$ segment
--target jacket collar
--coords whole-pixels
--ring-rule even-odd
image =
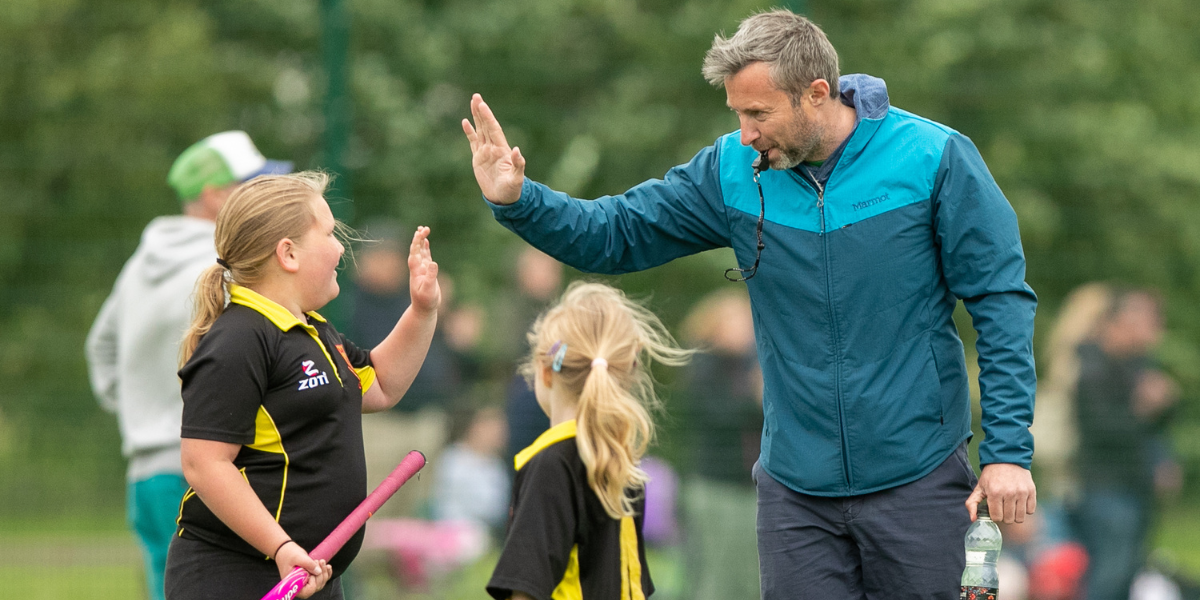
[[[576,420],[572,419],[554,426],[544,432],[529,446],[516,455],[514,461],[515,470],[519,470],[537,454],[546,448],[558,442],[575,437],[577,429]]]
[[[283,331],[287,331],[297,326],[316,331],[311,325],[302,321],[281,305],[250,289],[236,284],[230,284],[230,302],[248,307],[260,313]],[[310,311],[305,314],[318,321],[325,322],[327,321],[314,311]]]
[[[859,119],[880,119],[885,116],[890,106],[886,85],[883,79],[864,74],[850,74],[839,78],[839,93],[850,100],[855,109]]]
[[[839,78],[840,93],[853,102],[858,119],[857,125],[846,142],[838,161],[845,160],[853,160],[862,152],[879,128],[890,108],[890,104],[885,83],[882,79],[863,74],[853,74]],[[834,166],[830,165],[831,172]]]

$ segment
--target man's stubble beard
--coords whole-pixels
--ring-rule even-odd
[[[793,114],[795,119],[794,126],[783,132],[784,136],[788,141],[785,147],[782,142],[777,148],[780,156],[770,164],[771,168],[777,170],[785,170],[793,168],[803,162],[811,160],[820,147],[824,129],[812,120],[805,118],[799,109],[795,109]]]

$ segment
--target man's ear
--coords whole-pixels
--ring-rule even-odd
[[[823,79],[816,79],[810,85],[804,94],[814,106],[820,106],[830,98],[830,86],[827,80]]]
[[[283,270],[288,273],[294,273],[298,271],[300,266],[299,259],[296,252],[296,244],[289,238],[283,238],[277,244],[275,250],[276,259]]]

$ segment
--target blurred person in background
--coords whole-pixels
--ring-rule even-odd
[[[761,372],[758,367],[750,302],[744,289],[724,289],[707,295],[695,306],[682,325],[686,342],[700,349],[684,372],[682,402],[676,404],[688,449],[682,500],[686,530],[687,598],[698,600],[751,600],[759,598],[758,554],[755,535],[756,498],[752,471],[759,452],[763,424]]]
[[[510,331],[504,336],[508,343],[504,355],[512,357],[522,357],[527,354],[529,345],[527,333],[537,318],[557,296],[563,281],[563,268],[560,262],[531,246],[525,246],[518,256],[516,263],[516,295],[506,324]],[[508,423],[509,438],[505,457],[510,468],[517,453],[532,444],[550,425],[549,418],[538,405],[534,391],[523,376],[514,374],[507,387],[505,412]]]
[[[1036,509],[1036,489],[1030,472],[1035,375],[1032,347],[1036,297],[1025,281],[1025,260],[1016,216],[970,139],[949,128],[891,106],[884,81],[864,74],[839,76],[837,52],[818,26],[786,9],[746,17],[732,37],[717,35],[703,63],[706,80],[724,90],[741,129],[722,137],[664,176],[594,201],[577,200],[525,178],[525,158],[507,140],[491,108],[476,93],[462,127],[471,147],[475,178],[497,221],[555,258],[584,271],[615,274],[643,270],[713,248],[732,247],[742,268],[732,271],[749,286],[765,384],[763,441],[756,469],[760,570],[763,599],[888,597],[958,598],[965,559],[961,543],[982,498],[997,521],[1019,522]],[[978,334],[983,439],[979,444],[981,472],[977,478],[967,458],[971,403],[963,346],[952,316],[961,298]]]
[[[507,443],[507,426],[503,411],[496,407],[487,406],[482,408],[469,408],[458,410],[452,419],[456,422],[449,437],[453,442],[442,452],[437,461],[439,467],[435,475],[432,509],[433,519],[467,521],[487,529],[495,539],[500,539],[507,516],[510,486],[509,469],[502,457]]]
[[[363,416],[369,486],[376,486],[410,450],[417,449],[434,457],[445,443],[449,407],[470,389],[476,368],[469,355],[479,336],[478,330],[453,310],[453,280],[443,272],[439,277],[442,295],[441,317],[424,363],[402,400],[390,410]],[[407,252],[404,226],[390,219],[375,219],[365,223],[362,234],[367,238],[355,257],[354,289],[351,295],[347,336],[361,347],[374,347],[389,334],[410,303],[408,287]],[[380,510],[386,516],[416,516],[429,496],[432,477],[415,479],[406,486],[408,493],[394,498]],[[454,330],[458,335],[447,337],[447,327]],[[436,462],[427,471],[436,471]]]
[[[1073,522],[1090,558],[1085,583],[1088,600],[1127,600],[1133,580],[1145,562],[1147,537],[1151,529],[1156,489],[1164,491],[1178,485],[1178,468],[1160,456],[1164,428],[1179,397],[1178,384],[1155,364],[1153,354],[1164,335],[1160,299],[1151,291],[1136,289],[1113,289],[1105,312],[1092,340],[1079,346],[1076,403],[1079,443],[1076,463],[1082,492],[1073,508]]]
[[[182,403],[180,382],[177,374],[181,340],[192,319],[192,296],[198,275],[217,261],[214,238],[216,216],[232,192],[242,183],[258,175],[290,173],[293,163],[265,159],[244,131],[227,131],[210,136],[186,149],[171,166],[167,179],[182,204],[182,214],[155,218],[145,228],[138,247],[123,268],[88,335],[86,349],[91,385],[103,409],[116,413],[122,437],[122,453],[127,459],[127,519],[142,549],[150,598],[163,599],[163,577],[169,544],[174,534],[180,501],[188,486],[183,476],[180,456]]]
[[[1034,422],[1030,429],[1037,441],[1038,452],[1035,458],[1044,495],[1053,503],[1063,504],[1077,497],[1079,484],[1074,462],[1078,446],[1078,428],[1075,397],[1080,367],[1079,349],[1083,344],[1093,343],[1100,324],[1109,310],[1112,292],[1108,284],[1093,282],[1078,287],[1066,297],[1059,311],[1042,354],[1046,368],[1039,380]]]

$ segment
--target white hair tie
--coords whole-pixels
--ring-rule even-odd
[[[594,358],[591,364],[592,368],[602,368],[607,369],[608,364],[606,360],[602,357]]]

